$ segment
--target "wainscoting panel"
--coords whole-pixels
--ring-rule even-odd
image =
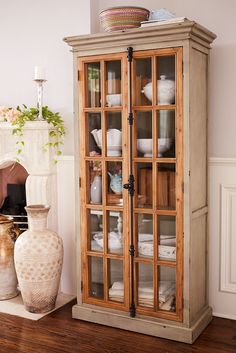
[[[231,186],[227,186],[222,184],[221,187],[221,237],[221,271],[220,290],[223,291],[234,293],[236,294],[236,253],[235,255],[236,245],[236,187]]]
[[[236,159],[211,158],[209,162],[209,252],[209,300],[212,307],[214,315],[227,318],[236,319],[236,240]]]

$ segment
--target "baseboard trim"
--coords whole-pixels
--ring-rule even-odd
[[[232,315],[228,315],[215,312],[213,312],[213,316],[214,316],[218,317],[232,320],[236,320],[236,316]]]
[[[130,318],[127,313],[122,314],[113,312],[108,313],[96,308],[92,308],[76,304],[72,309],[72,316],[73,318],[122,329],[136,332],[149,335],[191,344],[193,343],[210,322],[212,318],[212,311],[210,307],[207,308],[201,316],[191,327],[187,327],[182,323],[172,323],[165,320],[165,323],[151,319],[138,317],[134,318]]]

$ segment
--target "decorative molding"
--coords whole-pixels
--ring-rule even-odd
[[[220,253],[221,251],[220,268],[220,291],[225,291],[231,293],[236,293],[236,263],[234,251],[236,243],[236,220],[235,216],[236,210],[236,186],[229,186],[221,184],[221,190],[220,207],[221,213],[220,217],[221,225],[220,232],[221,246]]]
[[[126,31],[124,36],[124,31],[120,31],[109,33],[99,33],[91,35],[87,35],[68,37],[64,38],[64,41],[72,47],[72,51],[82,53],[88,50],[92,52],[98,50],[104,50],[105,48],[110,52],[114,52],[115,48],[122,46],[122,47],[127,48],[127,46],[138,47],[145,42],[145,45],[151,45],[154,43],[156,48],[158,42],[165,42],[189,40],[190,39],[195,42],[198,43],[204,47],[209,48],[212,41],[216,38],[215,34],[193,21],[186,20],[181,23],[176,23],[159,26],[142,27]]]
[[[208,160],[208,165],[211,166],[236,166],[236,158],[226,158],[210,157]]]

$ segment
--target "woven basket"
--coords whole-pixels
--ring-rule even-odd
[[[116,7],[103,10],[100,14],[100,21],[103,28],[106,32],[110,32],[114,31],[123,30],[140,27],[140,22],[147,20],[149,16],[149,10],[139,7]]]

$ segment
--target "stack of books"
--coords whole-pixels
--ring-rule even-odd
[[[175,17],[165,20],[156,20],[142,21],[141,23],[141,27],[146,27],[159,25],[163,25],[176,23],[180,23],[185,21],[186,19],[186,17]]]

